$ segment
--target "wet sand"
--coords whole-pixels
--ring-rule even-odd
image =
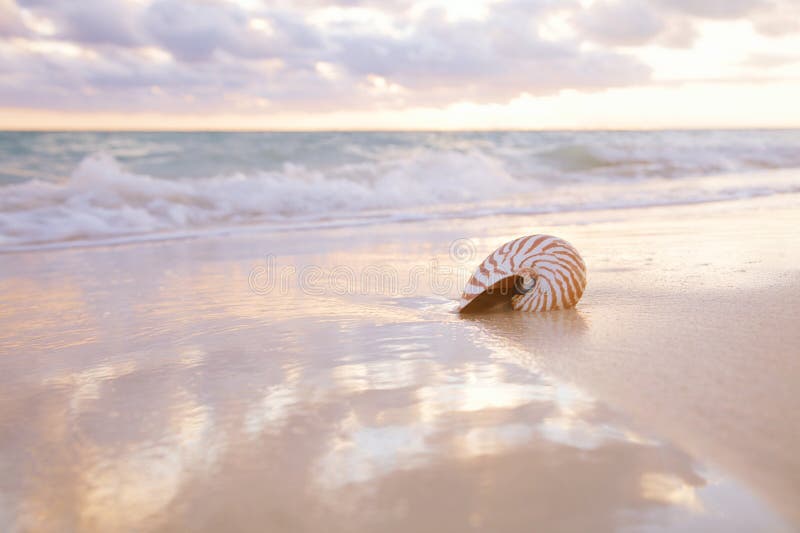
[[[795,452],[800,444],[800,260],[800,196],[787,196],[691,206],[525,217],[503,217],[272,234],[258,233],[158,243],[1,255],[0,266],[0,526],[3,531],[215,530],[272,531],[791,531],[800,526],[800,463]],[[462,284],[482,257],[507,239],[536,231],[565,237],[581,251],[589,269],[589,286],[576,310],[535,315],[510,312],[462,317],[452,312]]]

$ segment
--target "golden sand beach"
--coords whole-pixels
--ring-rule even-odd
[[[800,527],[800,392],[800,194],[674,207],[402,223],[275,234],[256,232],[184,240],[2,254],[0,261],[0,522],[4,531],[461,531],[792,531]],[[487,253],[512,237],[544,232],[566,238],[581,251],[590,273],[586,293],[575,310],[537,314],[506,312],[461,316],[453,312],[464,281]]]

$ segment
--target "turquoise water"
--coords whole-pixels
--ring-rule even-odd
[[[729,131],[577,132],[471,132],[437,133],[324,132],[312,133],[199,133],[57,132],[0,132],[0,184],[35,179],[58,180],[67,178],[84,158],[104,152],[135,172],[161,178],[195,178],[265,171],[280,171],[287,163],[321,171],[338,171],[340,166],[376,162],[401,155],[412,156],[420,151],[478,153],[499,159],[521,178],[534,170],[550,177],[580,172],[617,176],[667,177],[800,166],[800,130],[737,130]]]
[[[800,130],[742,131],[374,133],[354,132],[283,133],[72,133],[2,132],[0,141],[0,251],[45,246],[80,245],[124,239],[165,238],[252,226],[285,227],[396,222],[412,219],[595,210],[715,201],[800,191]]]

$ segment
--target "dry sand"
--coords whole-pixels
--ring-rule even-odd
[[[787,196],[703,205],[530,217],[503,217],[271,234],[259,233],[181,241],[2,255],[0,261],[0,526],[3,531],[125,530],[374,531],[791,531],[800,527],[800,388],[800,196]],[[483,256],[510,238],[531,232],[561,235],[581,250],[591,275],[585,296],[576,310],[535,315],[510,312],[464,317],[451,313],[462,284]]]

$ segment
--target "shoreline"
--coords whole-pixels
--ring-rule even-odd
[[[49,252],[71,249],[80,249],[216,238],[236,238],[283,232],[325,231],[345,228],[376,227],[399,224],[468,222],[489,218],[545,218],[545,225],[555,224],[547,217],[564,219],[558,225],[573,225],[578,218],[590,218],[596,214],[604,214],[618,212],[624,217],[626,212],[665,208],[676,208],[731,203],[752,200],[787,197],[789,201],[800,193],[800,189],[791,185],[800,169],[788,168],[757,170],[741,173],[703,175],[681,179],[710,182],[756,176],[761,173],[773,177],[787,177],[787,183],[781,184],[787,190],[753,191],[742,197],[743,190],[725,197],[714,197],[719,191],[706,198],[659,199],[649,203],[606,205],[586,205],[561,206],[555,210],[538,207],[522,207],[525,202],[512,207],[498,207],[504,203],[501,199],[495,199],[488,208],[477,205],[431,205],[425,207],[426,213],[403,213],[390,215],[387,209],[368,210],[350,213],[348,218],[332,219],[330,215],[317,219],[302,219],[279,221],[257,221],[239,225],[198,227],[156,232],[123,234],[104,238],[83,239],[78,238],[65,241],[39,242],[14,245],[0,246],[0,255],[34,252]],[[536,193],[525,193],[522,198],[536,198]],[[674,185],[668,181],[658,186]],[[547,194],[556,194],[559,190],[552,190]]]

